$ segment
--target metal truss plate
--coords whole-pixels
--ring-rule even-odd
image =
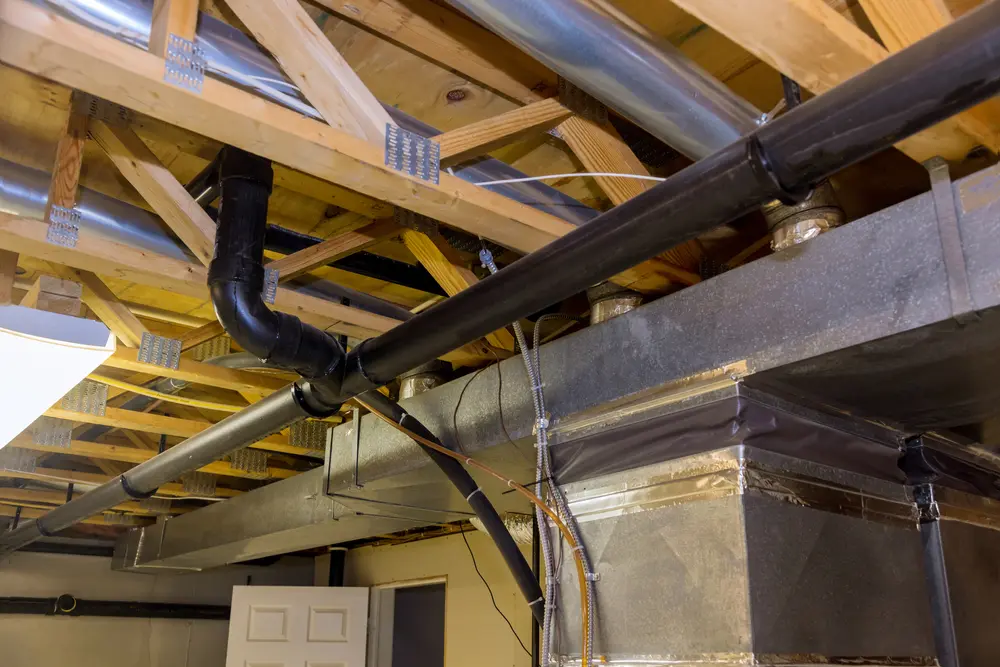
[[[107,403],[108,386],[102,383],[84,380],[62,398],[61,407],[66,410],[71,410],[99,416],[104,416]]]
[[[55,205],[50,206],[49,221],[46,238],[49,243],[71,248],[75,247],[79,238],[79,230],[80,214],[78,210]]]
[[[171,507],[171,500],[163,498],[150,497],[139,501],[139,507],[145,511],[156,514],[169,514]]]
[[[229,336],[222,335],[200,344],[190,350],[191,358],[198,361],[202,361],[229,354],[231,350],[231,340]]]
[[[193,42],[171,33],[168,38],[167,50],[164,75],[164,81],[171,84],[200,94],[203,86],[206,66],[206,60],[200,47]]]
[[[326,423],[314,420],[306,420],[295,423],[290,427],[289,440],[291,445],[299,447],[303,447],[318,451],[323,451],[326,445],[328,426]]]
[[[230,465],[233,469],[242,471],[256,477],[267,477],[267,456],[266,452],[254,449],[245,448],[235,451],[229,455]]]
[[[438,184],[440,179],[440,145],[434,141],[403,129],[391,123],[387,123],[386,128],[385,155],[385,164],[398,171]]]
[[[35,470],[38,454],[29,450],[7,447],[0,451],[0,470],[14,472],[31,473]]]
[[[394,221],[397,225],[427,234],[436,234],[439,230],[439,223],[432,218],[409,210],[398,206],[394,210],[393,215]]]
[[[144,332],[142,337],[138,355],[138,361],[173,369],[178,369],[182,344],[180,340],[168,338]]]
[[[39,417],[30,427],[33,443],[38,445],[69,448],[72,438],[73,422],[50,417]]]
[[[76,90],[73,95],[73,111],[80,113],[110,125],[129,127],[132,120],[132,112],[127,108],[96,96]]]
[[[604,104],[566,79],[558,77],[558,98],[561,103],[576,114],[581,117],[602,125],[608,122],[608,109]]]
[[[264,272],[264,284],[262,294],[263,300],[269,304],[274,304],[278,287],[280,271],[275,269],[269,269],[265,267]]]
[[[217,478],[212,474],[200,472],[190,472],[181,477],[181,482],[184,493],[194,496],[209,497],[215,497]]]

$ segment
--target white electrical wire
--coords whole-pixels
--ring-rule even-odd
[[[667,180],[664,178],[647,175],[604,172],[575,172],[577,173],[554,174],[548,175],[518,178],[479,182],[475,183],[476,185],[487,186],[518,183],[578,177],[616,177],[661,182]]]

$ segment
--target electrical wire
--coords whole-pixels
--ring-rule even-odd
[[[522,485],[506,477],[492,468],[472,458],[442,446],[416,433],[366,402],[363,395],[352,399],[367,409],[375,416],[427,448],[464,463],[468,466],[475,468],[503,482],[518,492],[543,512],[553,523],[571,546],[577,571],[582,614],[582,638],[584,647],[589,646],[591,641],[591,628],[590,597],[587,590],[588,579],[584,561],[581,555],[582,547],[559,515],[554,511],[540,498]],[[585,650],[581,667],[590,667],[591,661]]]
[[[460,533],[471,558],[475,571],[483,583],[487,590],[492,604],[497,613],[504,619],[521,648],[527,655],[531,656],[531,652],[527,648],[514,628],[510,620],[498,606],[493,592],[489,584],[479,569],[474,553],[465,535],[465,531],[463,529]]]
[[[161,392],[139,385],[97,374],[89,374],[88,379],[116,388],[163,401],[196,408],[233,413],[243,410],[246,406],[188,398]]]
[[[576,173],[554,174],[548,175],[479,182],[475,183],[476,185],[487,186],[508,184],[579,177],[606,177],[625,178],[661,182],[666,180],[665,178],[639,174],[614,173],[610,172],[578,172]]]

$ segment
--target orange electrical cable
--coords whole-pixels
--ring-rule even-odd
[[[581,548],[566,525],[557,514],[541,499],[524,486],[506,477],[487,466],[469,457],[446,448],[413,432],[387,415],[382,413],[364,401],[362,397],[352,399],[377,417],[422,445],[480,470],[502,481],[525,497],[549,517],[555,524],[566,541],[570,544],[577,570],[581,602],[583,643],[582,648],[582,667],[590,667],[586,649],[590,636],[591,630],[589,622],[589,600],[585,590],[586,572],[581,552]]]

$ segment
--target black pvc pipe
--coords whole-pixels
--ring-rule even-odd
[[[220,155],[221,204],[219,210],[215,252],[209,268],[208,283],[217,318],[228,334],[245,349],[261,359],[309,378],[328,374],[341,364],[345,352],[335,338],[293,316],[270,310],[263,299],[264,276],[263,255],[268,202],[273,176],[270,161],[227,145]]]
[[[441,470],[469,504],[486,529],[511,572],[535,619],[540,623],[543,617],[544,605],[543,594],[536,577],[496,510],[468,472],[458,461],[432,449],[424,447],[425,452]],[[444,446],[438,438],[418,420],[400,406],[376,391],[364,394],[363,400],[379,412],[417,434],[437,444]]]
[[[800,199],[820,180],[992,96],[1000,87],[1000,3],[986,4],[920,42],[896,54],[840,86],[805,103],[730,146],[680,172],[650,190],[617,207],[380,336],[362,343],[348,357],[343,374],[325,379],[318,388],[326,400],[336,403],[385,383],[401,373],[477,339],[550,304],[565,298],[777,198],[789,201]]]
[[[157,618],[226,621],[230,616],[230,606],[214,605],[122,601],[90,600],[79,599],[67,594],[56,597],[49,598],[39,597],[0,597],[0,614],[40,615],[57,616],[89,616],[143,618]]]

